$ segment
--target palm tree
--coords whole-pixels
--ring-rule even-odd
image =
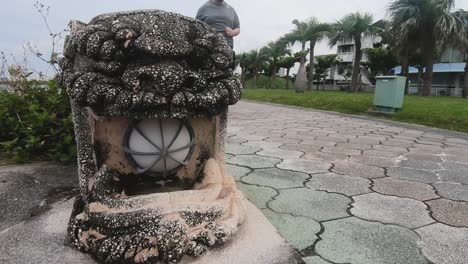
[[[257,88],[257,77],[263,63],[264,63],[265,59],[264,55],[262,54],[257,50],[251,50],[251,51],[247,53],[246,63],[253,76],[253,83],[254,89]]]
[[[455,12],[455,14],[464,24],[464,30],[456,32],[452,32],[453,43],[454,43],[456,47],[460,48],[460,49],[464,55],[465,61],[466,61],[464,77],[464,87],[462,93],[462,97],[467,99],[468,95],[468,11],[460,10]]]
[[[306,65],[306,41],[307,43],[306,34],[306,27],[305,23],[301,23],[294,19],[293,23],[297,27],[290,33],[287,34],[282,38],[286,41],[294,45],[298,41],[301,45],[301,51],[303,55],[300,59],[300,64],[297,75],[295,80],[294,85],[296,92],[301,93],[305,91],[307,84]]]
[[[249,65],[248,56],[248,54],[246,53],[243,53],[236,55],[236,60],[238,64],[241,69],[241,81],[243,86],[245,86],[246,74],[247,69]]]
[[[378,24],[373,23],[373,16],[370,14],[357,12],[347,15],[333,25],[333,30],[329,37],[329,42],[330,46],[334,46],[340,42],[349,42],[354,41],[355,45],[355,54],[351,84],[352,91],[357,92],[359,88],[358,81],[360,73],[360,65],[362,57],[362,37],[366,37],[375,36],[378,31]]]
[[[391,19],[392,30],[394,37],[404,42],[412,35],[417,37],[422,48],[425,69],[424,78],[424,82],[422,90],[422,95],[427,96],[431,94],[433,74],[433,67],[437,46],[447,41],[451,33],[456,32],[461,32],[463,28],[463,24],[460,18],[452,10],[455,4],[455,0],[397,0],[390,4],[388,9]]]
[[[269,43],[263,48],[260,51],[263,57],[268,58],[272,70],[271,81],[270,87],[273,88],[276,81],[276,75],[279,69],[278,67],[278,63],[281,57],[282,57],[288,53],[287,45],[288,44],[283,41],[274,41],[276,42],[271,42]]]
[[[308,84],[307,89],[311,91],[312,87],[314,76],[314,65],[315,49],[316,43],[324,39],[329,31],[331,30],[331,26],[328,24],[319,22],[319,20],[315,18],[310,18],[306,23],[307,27],[306,28],[306,37],[309,42],[310,47],[309,50],[309,56],[310,66],[308,76]]]
[[[289,89],[290,73],[291,68],[297,63],[300,62],[301,58],[305,55],[298,53],[297,53],[292,56],[286,56],[281,58],[278,63],[278,66],[286,69],[286,89]]]

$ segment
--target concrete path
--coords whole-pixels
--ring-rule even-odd
[[[305,261],[310,264],[335,263],[371,264],[386,263],[406,263],[410,264],[429,263],[466,264],[468,259],[468,141],[465,135],[457,137],[452,133],[415,126],[403,125],[317,111],[248,102],[241,102],[230,111],[228,146],[227,150],[229,169],[238,182],[238,186],[255,205],[260,208],[281,233],[303,256]]]

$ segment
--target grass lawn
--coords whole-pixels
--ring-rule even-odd
[[[247,89],[244,92],[243,98],[252,100],[318,109],[350,114],[367,115],[367,111],[373,109],[373,93],[352,93],[336,91],[319,91],[307,92],[303,94],[297,94],[292,90],[267,90],[261,89],[257,90]],[[445,97],[430,97],[406,96],[404,107],[402,111],[386,118],[392,120],[423,125],[468,133],[468,99]]]

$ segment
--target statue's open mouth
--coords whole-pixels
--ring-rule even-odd
[[[93,118],[91,123],[88,118],[94,116],[90,109],[80,111],[87,116],[87,122],[81,127],[80,132],[93,131],[93,135],[87,134],[94,146],[90,153],[94,153],[98,169],[92,176],[81,178],[81,186],[86,188],[85,195],[77,198],[69,227],[69,235],[72,245],[86,252],[92,253],[101,261],[107,263],[156,263],[161,260],[165,263],[175,263],[185,254],[198,256],[205,252],[208,248],[226,242],[236,231],[238,226],[243,220],[243,199],[232,178],[227,175],[224,166],[224,155],[222,138],[224,125],[222,117],[184,119],[147,119],[139,121],[132,121],[127,118]]]

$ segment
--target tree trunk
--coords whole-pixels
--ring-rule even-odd
[[[314,59],[315,53],[314,53],[316,42],[314,41],[310,41],[310,57],[309,62],[310,66],[308,76],[308,80],[307,89],[308,91],[312,90],[314,75]]]
[[[290,73],[290,68],[287,68],[286,83],[286,89],[289,90]]]
[[[303,56],[300,61],[300,66],[297,74],[295,84],[294,82],[295,89],[297,93],[302,93],[305,91],[307,84],[307,76],[305,62],[305,56]],[[305,49],[305,42],[303,42],[302,45],[302,51],[306,50]]]
[[[359,88],[358,81],[360,70],[360,65],[362,53],[361,48],[361,36],[357,36],[359,37],[355,37],[355,57],[354,61],[352,77],[351,84],[351,89],[353,92],[357,92]]]
[[[400,76],[406,77],[405,90],[405,95],[408,95],[409,93],[409,51],[408,47],[405,47],[401,54],[401,57],[400,57],[402,64],[402,68],[400,74]]]
[[[270,88],[273,89],[274,89],[276,81],[276,74],[278,70],[277,69],[277,62],[275,60],[273,61],[272,70],[273,72],[271,77],[271,81]]]
[[[420,66],[418,69],[418,95],[421,96],[422,94],[422,87],[421,83],[422,84],[423,68]]]
[[[321,76],[317,75],[317,80],[316,89],[318,92],[319,89],[320,77]]]
[[[468,59],[465,66],[464,81],[464,88],[462,94],[463,98],[467,98],[468,96]]]
[[[255,70],[253,80],[254,85],[254,89],[258,88],[257,87],[257,77],[258,73],[256,69]]]
[[[433,72],[434,55],[435,49],[435,41],[431,39],[425,41],[423,49],[424,64],[425,64],[424,83],[422,89],[422,95],[425,96],[430,96],[432,88]]]
[[[243,68],[241,68],[241,83],[244,88],[245,86],[245,69]]]

